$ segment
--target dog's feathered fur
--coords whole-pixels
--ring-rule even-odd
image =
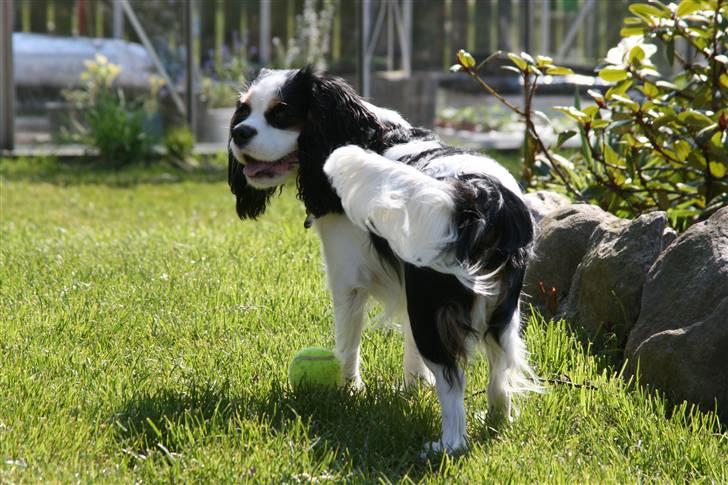
[[[270,198],[288,175],[297,177],[298,192],[320,235],[334,307],[337,352],[348,380],[359,386],[359,347],[365,302],[371,295],[381,300],[388,314],[402,321],[405,335],[405,378],[408,383],[419,377],[436,384],[442,408],[443,432],[440,440],[429,445],[431,450],[456,450],[466,446],[463,364],[477,347],[485,348],[491,369],[488,393],[490,411],[510,418],[512,393],[538,389],[520,334],[519,298],[533,231],[531,218],[514,178],[503,168],[488,158],[443,145],[430,131],[412,127],[395,112],[373,106],[361,99],[345,81],[306,69],[289,71],[264,71],[244,94],[231,122],[229,181],[239,217],[254,219],[263,213]],[[298,165],[289,161],[297,150]]]

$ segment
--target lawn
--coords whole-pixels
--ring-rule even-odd
[[[439,433],[439,409],[432,389],[402,390],[402,338],[394,329],[367,329],[362,349],[366,392],[354,395],[344,392],[293,395],[286,385],[286,364],[296,350],[307,345],[333,346],[332,313],[323,278],[316,234],[303,228],[304,212],[289,187],[259,222],[239,222],[223,173],[187,173],[159,167],[133,167],[119,171],[60,165],[54,161],[0,161],[0,482],[152,482],[218,481],[293,482],[325,481],[602,482],[674,481],[721,482],[728,481],[728,437],[711,416],[673,408],[663,400],[623,381],[598,355],[592,355],[569,334],[563,322],[546,322],[532,315],[525,330],[534,364],[543,377],[577,384],[549,384],[547,394],[530,396],[520,402],[521,417],[513,424],[494,431],[483,418],[488,365],[478,360],[469,369],[467,407],[472,450],[463,456],[418,459],[421,445]]]

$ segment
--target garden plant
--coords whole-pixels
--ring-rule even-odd
[[[571,69],[554,65],[552,58],[521,53],[496,53],[479,63],[467,52],[460,50],[454,70],[462,70],[475,79],[493,96],[525,120],[526,130],[522,179],[529,186],[557,189],[577,200],[593,203],[619,216],[630,217],[655,209],[666,211],[673,226],[680,230],[699,220],[703,220],[728,201],[728,0],[682,0],[679,4],[655,2],[631,4],[629,8],[633,16],[625,19],[621,43],[607,53],[604,63],[597,68],[598,77],[613,84],[605,91],[589,90],[595,104],[581,107],[577,96],[576,105],[557,108],[578,123],[578,130],[561,131],[555,146],[546,146],[535,128],[535,117],[548,119],[545,114],[531,110],[531,104],[540,78],[571,74]],[[523,79],[524,101],[522,108],[511,104],[484,81],[478,72],[487,62],[506,54],[514,66],[507,66]],[[581,150],[567,158],[559,153],[559,147],[565,140],[577,135],[581,137]],[[658,52],[666,58],[661,70],[654,58]]]

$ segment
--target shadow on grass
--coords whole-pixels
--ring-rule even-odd
[[[129,399],[114,417],[119,441],[125,449],[144,455],[151,449],[160,450],[159,442],[171,453],[180,452],[193,445],[195,440],[228,434],[233,435],[247,423],[264,428],[259,439],[274,442],[282,435],[285,441],[301,438],[302,453],[305,445],[317,460],[330,461],[330,467],[345,474],[352,471],[368,479],[376,479],[382,476],[394,481],[406,475],[415,481],[427,474],[437,473],[443,458],[437,455],[425,460],[419,457],[423,444],[438,436],[440,417],[436,397],[427,390],[402,391],[389,385],[375,384],[363,392],[333,391],[311,391],[297,395],[278,383],[273,383],[268,391],[255,395],[236,395],[228,385],[200,387],[184,391],[163,390],[153,394],[142,394]],[[488,438],[490,433],[479,433],[478,439]],[[336,459],[329,458],[331,451],[336,453]]]
[[[227,171],[226,162],[219,157],[206,161],[198,168],[186,170],[162,160],[157,160],[146,163],[141,162],[118,166],[91,159],[80,159],[62,160],[47,158],[38,158],[0,159],[0,177],[7,181],[21,181],[53,184],[62,186],[85,185],[105,185],[111,187],[126,187],[142,184],[164,184],[184,182],[215,183],[227,180]]]

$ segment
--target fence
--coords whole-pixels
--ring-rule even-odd
[[[56,38],[113,38],[144,44],[156,71],[166,76],[173,88],[172,109],[189,112],[196,107],[189,99],[184,107],[181,98],[190,89],[185,85],[197,79],[196,70],[205,79],[216,81],[230,68],[243,70],[268,65],[281,66],[280,48],[300,33],[300,17],[305,7],[321,9],[325,3],[333,3],[335,8],[329,29],[328,70],[355,79],[364,71],[390,71],[399,64],[394,60],[406,61],[406,72],[443,72],[454,60],[454,51],[465,47],[481,58],[497,49],[532,52],[552,56],[560,63],[589,67],[594,65],[618,39],[621,22],[633,0],[9,0],[14,6],[12,25],[14,32],[46,34]],[[34,115],[47,99],[17,83],[16,115]],[[368,46],[369,62],[362,62],[363,45]],[[410,19],[402,31],[397,15]],[[34,123],[26,118],[18,121],[23,129]],[[366,25],[368,37],[362,34],[362,25]],[[197,90],[204,85],[197,81]]]

